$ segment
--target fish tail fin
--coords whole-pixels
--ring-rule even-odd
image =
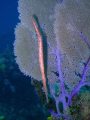
[[[46,98],[47,104],[49,102],[48,97],[48,95],[47,86],[45,82],[47,80],[45,80],[43,84],[44,85]],[[46,79],[46,78],[45,77],[45,79]]]

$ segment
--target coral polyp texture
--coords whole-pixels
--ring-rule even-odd
[[[63,105],[63,111],[67,109],[72,103],[72,97],[77,94],[81,87],[86,85],[90,87],[90,22],[90,1],[88,0],[68,0],[61,0],[63,1],[57,0],[19,0],[18,4],[18,8],[19,14],[20,12],[19,18],[21,22],[17,25],[15,29],[15,33],[14,52],[16,57],[16,61],[18,64],[21,71],[26,75],[30,76],[35,79],[39,81],[42,81],[42,79],[39,62],[38,47],[38,41],[37,34],[34,27],[33,23],[31,19],[31,15],[34,15],[36,22],[42,36],[43,44],[43,48],[45,73],[47,80],[48,96],[55,101],[56,105],[57,112],[54,112],[54,111],[50,109],[51,114],[56,117],[60,117],[60,116],[64,118],[69,119],[69,115],[64,115],[64,114],[60,112],[59,103],[61,102]],[[43,87],[42,89],[44,91],[45,91]]]

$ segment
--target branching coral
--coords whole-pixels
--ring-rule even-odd
[[[69,0],[71,1],[64,0],[61,2],[58,0],[52,0],[48,1],[42,0],[19,0],[19,7],[18,9],[20,13],[19,17],[21,21],[17,26],[15,30],[15,33],[16,39],[14,43],[14,52],[16,57],[16,61],[19,65],[20,70],[26,75],[28,75],[40,81],[41,81],[42,78],[40,70],[38,51],[38,43],[36,33],[30,17],[31,14],[35,14],[38,18],[38,22],[42,32],[43,42],[45,62],[44,67],[46,67],[45,71],[46,73],[47,81],[47,85],[49,92],[49,96],[55,100],[57,112],[53,112],[53,110],[49,110],[53,116],[58,117],[63,117],[64,119],[68,119],[70,115],[66,115],[62,112],[61,114],[59,103],[61,102],[63,105],[63,112],[64,111],[72,104],[72,97],[77,94],[81,87],[86,85],[90,86],[90,33],[90,23],[89,25],[90,17],[90,4],[89,0],[85,1],[86,0],[75,0],[77,1]],[[55,86],[57,86],[57,90],[56,92]],[[43,88],[42,88],[44,92],[45,92]]]

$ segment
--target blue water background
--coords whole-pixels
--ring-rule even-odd
[[[35,94],[35,90],[34,86],[31,85],[30,78],[25,76],[19,71],[18,66],[15,62],[14,60],[15,58],[12,54],[11,56],[11,52],[13,52],[13,45],[15,38],[15,36],[14,31],[15,27],[20,20],[18,18],[19,14],[17,9],[18,5],[18,0],[0,0],[0,54],[4,54],[0,57],[0,59],[5,59],[5,62],[1,63],[0,66],[0,116],[4,116],[5,118],[5,120],[26,120],[46,120],[45,114],[45,110],[44,112],[41,112],[43,107],[41,103],[40,104],[39,99],[36,93]],[[11,91],[14,89],[10,88],[10,84],[15,87],[15,92]],[[8,45],[10,50],[9,52],[8,49],[6,53],[3,53],[7,47]],[[17,75],[18,73],[19,75],[19,76]],[[16,78],[15,76],[16,73]],[[4,69],[3,67],[4,65]]]

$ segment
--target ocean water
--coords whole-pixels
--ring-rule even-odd
[[[88,22],[90,19],[90,11],[89,13],[90,5],[90,1],[85,2],[85,0],[81,1],[82,0],[75,0],[77,1],[70,0],[69,3],[66,2],[67,0],[47,0],[48,2],[41,0],[37,0],[38,3],[31,2],[36,0],[0,0],[0,120],[65,120],[65,117],[69,120],[73,120],[74,117],[77,120],[89,120],[90,118],[90,70],[90,28]],[[44,63],[45,70],[49,72],[48,75],[47,87],[48,91],[49,105],[46,101],[44,89],[42,82],[27,76],[31,73],[27,70],[28,60],[31,66],[34,66],[29,69],[35,72],[36,77],[40,78],[41,74],[37,75],[37,73],[40,73],[37,54],[38,49],[37,44],[37,36],[38,36],[35,32],[34,26],[29,13],[29,9],[32,14],[33,19],[38,27],[40,33],[43,40],[43,44],[45,48],[43,48],[43,53],[45,58],[43,62],[50,60],[49,62]],[[57,102],[60,94],[62,98],[62,92],[61,83],[63,77],[64,79],[64,87],[67,92],[65,98],[67,104],[72,101],[70,108],[65,111],[63,109],[64,103],[61,97],[56,108],[55,99]],[[54,50],[61,52],[59,55],[60,61],[61,59],[61,64],[66,63],[63,65],[61,65],[62,69],[60,67],[62,74],[62,78],[60,78],[60,73],[58,69],[58,56]],[[78,89],[77,84],[82,80],[82,76],[84,76],[86,85],[80,88],[79,92],[75,91]],[[27,64],[23,64],[21,57],[24,56],[23,60],[27,60]],[[70,94],[73,89],[76,90],[73,92],[72,100]],[[23,1],[21,6],[20,2],[18,11],[18,1]],[[32,4],[31,6],[27,5],[28,1]],[[55,115],[59,117],[52,117],[51,113]],[[31,56],[31,62],[28,58],[29,55]],[[86,16],[85,19],[82,19],[85,13]],[[75,7],[76,11],[71,7],[73,6]],[[68,45],[69,39],[72,41]],[[24,44],[27,48],[22,48]],[[66,49],[66,54],[60,51],[65,51]],[[30,44],[29,37],[31,37],[31,42]],[[33,5],[36,5],[35,9],[34,10]],[[60,41],[59,36],[63,39]],[[20,23],[17,28],[15,26]],[[66,114],[64,118],[62,114]],[[20,36],[17,35],[20,31]],[[25,66],[25,71],[22,70]],[[80,4],[80,11],[78,10]],[[15,29],[17,33],[15,36]],[[40,4],[39,7],[36,3]],[[15,45],[15,38],[16,40],[16,46]],[[22,10],[22,6],[25,8]],[[16,61],[16,55],[18,59]],[[61,117],[59,116],[61,111]],[[56,47],[56,42],[57,44],[58,47]],[[19,61],[18,64],[15,62]],[[24,1],[25,3],[26,7],[24,5]],[[84,10],[86,10],[86,15]],[[76,17],[73,15],[75,13]],[[74,37],[72,40],[72,35]],[[22,11],[25,10],[25,13]],[[83,39],[83,42],[80,41]],[[14,54],[15,49],[16,53]],[[79,38],[79,42],[77,41]],[[21,42],[17,42],[19,40]],[[30,50],[30,52],[27,51]],[[68,63],[71,62],[71,64]]]
[[[18,1],[16,0],[0,0],[0,120],[2,119],[5,120],[43,120],[41,119],[46,120],[47,116],[46,110],[42,104],[41,103],[38,96],[37,96],[35,88],[31,84],[31,78],[29,77],[27,77],[21,73],[15,61],[15,57],[13,53],[13,45],[15,38],[14,30],[16,26],[20,21],[18,18],[19,14],[17,9],[18,5]]]

